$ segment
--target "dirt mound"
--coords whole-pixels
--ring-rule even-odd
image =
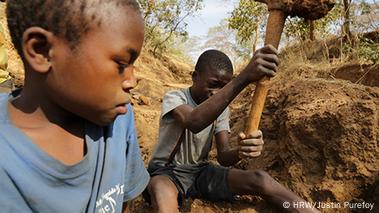
[[[379,173],[378,145],[379,133],[379,89],[356,86],[322,80],[311,80],[299,80],[288,83],[287,85],[271,95],[267,106],[269,113],[263,117],[262,128],[266,133],[266,152],[259,160],[250,163],[249,168],[266,168],[283,181],[290,180],[291,187],[312,200],[323,201],[329,200],[334,201],[348,201],[361,195],[362,189],[374,183]]]
[[[335,69],[334,72],[334,76],[339,79],[347,80],[353,83],[359,83],[368,86],[372,86],[379,87],[379,65],[368,65],[362,64],[364,65],[356,64],[347,64],[345,65]]]
[[[306,70],[307,66],[299,67],[295,69],[284,68],[283,72],[271,82],[271,88],[262,118],[261,127],[265,137],[265,150],[261,157],[247,162],[242,162],[241,167],[252,169],[263,168],[281,182],[302,196],[310,201],[325,202],[340,202],[357,201],[375,202],[375,211],[379,211],[378,193],[379,169],[379,88],[369,86],[379,86],[377,66],[362,66],[349,64],[338,68],[332,68],[328,71]],[[250,106],[248,102],[252,89],[251,87],[239,96],[232,106],[233,138],[237,138],[235,134],[244,129],[244,121],[241,117],[246,118]],[[349,212],[349,209],[323,209],[324,212]],[[335,78],[346,79],[350,81],[339,80]]]

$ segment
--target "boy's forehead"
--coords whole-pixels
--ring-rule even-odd
[[[120,18],[120,13],[114,12],[117,10],[128,10],[133,11],[134,15],[137,13],[140,15],[139,10],[135,5],[129,4],[119,4],[120,0],[106,0],[108,1],[95,0],[95,2],[90,3],[87,13],[87,19],[91,20],[91,22],[95,23],[99,26],[105,22]],[[124,0],[124,2],[134,2],[130,0],[128,0],[130,1]]]
[[[206,69],[208,70],[204,70],[204,71],[201,75],[201,79],[205,80],[203,81],[222,80],[229,81],[232,77],[232,73],[227,71],[223,69]]]
[[[232,73],[224,69],[220,68],[215,68],[209,65],[204,69],[204,75],[209,76],[211,76],[226,75],[231,74],[232,76]]]

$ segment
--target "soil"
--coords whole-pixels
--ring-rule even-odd
[[[371,212],[379,212],[379,66],[353,62],[338,64],[322,64],[313,59],[307,62],[291,60],[286,56],[291,55],[287,50],[277,76],[271,80],[270,90],[262,117],[260,129],[264,132],[265,149],[261,157],[241,162],[235,167],[243,169],[264,169],[280,182],[309,201],[329,203],[358,202],[372,202],[375,206]],[[161,99],[165,92],[172,89],[188,87],[191,82],[191,73],[193,66],[174,56],[154,56],[145,50],[136,64],[137,69],[135,73],[138,79],[138,85],[132,92],[139,141],[145,163],[147,162],[157,138]],[[189,212],[279,212],[257,196],[242,196],[232,203],[212,203],[195,199],[187,202],[181,211]],[[255,86],[249,86],[232,102],[231,109],[232,145],[236,143],[237,134],[244,129],[244,123],[250,108],[250,100]],[[18,83],[23,81],[22,65],[12,46],[9,43],[10,57],[10,65],[9,70]],[[130,203],[131,212],[152,212],[151,208],[140,197]],[[333,209],[321,209],[322,212],[365,212],[358,209],[339,208]],[[216,154],[214,149],[211,154],[213,162]],[[4,26],[3,19],[0,23]]]

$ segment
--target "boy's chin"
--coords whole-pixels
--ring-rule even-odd
[[[124,106],[122,110],[117,110],[102,112],[88,114],[84,118],[92,123],[93,123],[99,126],[104,127],[109,125],[113,123],[118,116],[126,114],[128,110],[127,110],[126,106],[125,108]]]
[[[104,127],[109,125],[116,119],[117,115],[113,117],[101,118],[88,120],[91,122],[99,126]]]

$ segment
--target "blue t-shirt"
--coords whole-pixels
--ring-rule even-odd
[[[117,117],[113,124],[106,128],[100,127],[91,123],[86,123],[85,138],[87,149],[87,153],[81,161],[74,165],[68,166],[53,158],[39,148],[19,129],[10,123],[8,113],[7,103],[9,98],[9,94],[0,94],[0,212],[68,212],[72,213],[81,212],[121,212],[123,203],[138,196],[144,190],[148,183],[149,177],[142,160],[136,134],[132,107],[128,104],[128,113]],[[55,138],[51,138],[52,143]]]

